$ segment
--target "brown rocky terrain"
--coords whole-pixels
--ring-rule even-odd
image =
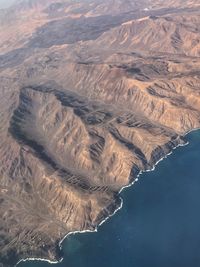
[[[68,0],[30,0],[25,2],[19,1],[11,8],[0,11],[0,205],[0,262],[3,267],[13,266],[22,258],[34,257],[56,260],[60,259],[58,243],[66,234],[73,231],[94,230],[104,219],[112,214],[121,204],[119,190],[135,180],[139,172],[151,169],[157,161],[170,152],[175,147],[184,143],[183,134],[200,126],[200,5],[198,0],[173,1],[149,0],[138,1],[112,0],[103,1],[97,0],[78,1]]]

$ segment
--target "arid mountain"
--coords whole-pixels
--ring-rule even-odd
[[[200,0],[171,1],[153,0],[134,1],[118,0],[89,0],[85,1],[65,0],[30,0],[18,1],[14,6],[0,12],[0,176],[0,266],[10,267],[21,259],[36,257],[52,260],[59,260],[58,242],[68,233],[73,231],[94,230],[104,219],[112,214],[121,204],[119,192],[121,188],[135,181],[139,172],[152,169],[157,161],[173,150],[176,146],[184,144],[183,134],[200,126]]]

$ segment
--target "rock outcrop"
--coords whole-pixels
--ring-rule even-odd
[[[199,41],[200,9],[199,1],[169,1],[165,3],[159,0],[127,1],[114,0],[104,1],[75,1],[36,0],[20,2],[0,14],[0,203],[0,263],[5,267],[11,267],[21,259],[30,257],[56,260],[60,258],[58,243],[68,233],[74,231],[95,230],[98,225],[121,205],[119,191],[134,181],[139,172],[152,169],[156,162],[172,151],[175,147],[184,144],[184,134],[193,129],[200,127],[200,45]]]

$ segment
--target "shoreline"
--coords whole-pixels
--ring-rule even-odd
[[[174,150],[180,147],[183,147],[189,144],[189,141],[182,143],[181,145],[181,143],[176,146],[173,147],[169,153],[162,157],[153,165],[151,169],[144,170],[139,171],[139,172],[134,180],[127,185],[121,188],[118,193],[119,194],[125,189],[130,187],[134,185],[139,179],[140,175],[146,172],[150,172],[154,171],[157,165],[162,161],[173,153],[173,149]],[[115,209],[113,213],[109,215],[96,226],[94,230],[88,230],[76,231],[70,232],[67,234],[60,240],[59,245],[59,249],[62,250],[62,244],[63,242],[68,236],[78,234],[86,233],[90,233],[97,232],[99,227],[104,223],[110,218],[116,214],[123,206],[123,201],[122,197],[119,197],[121,203],[119,207]],[[14,266],[15,267],[17,267],[21,262],[34,261],[38,261],[45,262],[51,264],[57,264],[62,262],[64,258],[63,257],[58,261],[52,261],[47,259],[41,258],[28,258],[19,260]],[[199,128],[197,128],[190,130],[183,135],[182,136],[178,135],[179,138],[184,138],[189,134],[192,132],[200,130],[200,126]]]

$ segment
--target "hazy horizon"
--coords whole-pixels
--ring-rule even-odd
[[[6,8],[13,4],[16,0],[0,0],[0,10],[2,8]]]

